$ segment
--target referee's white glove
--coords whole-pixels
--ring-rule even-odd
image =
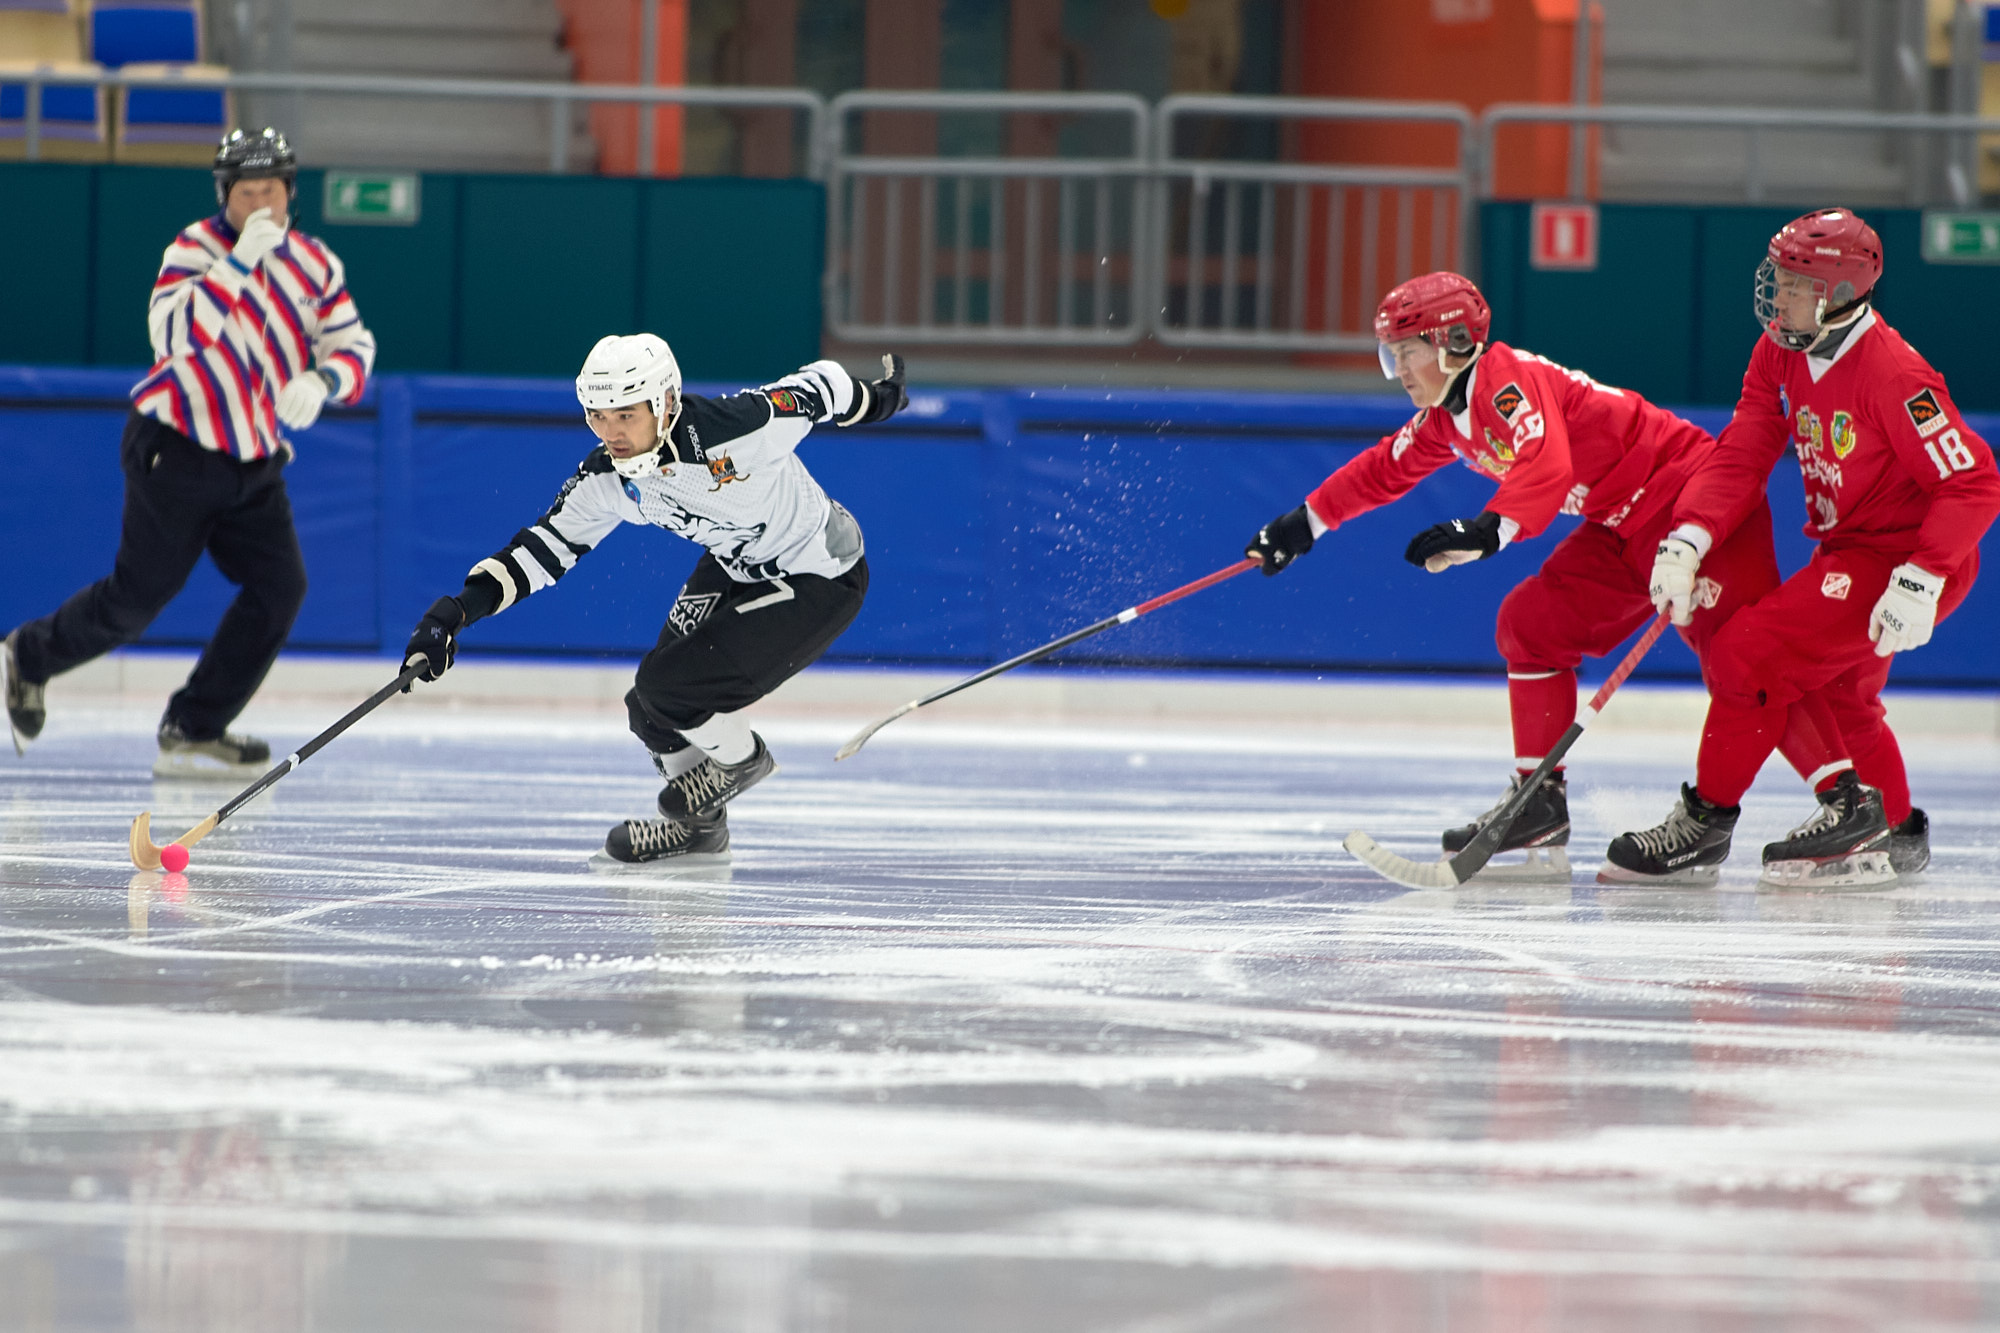
[[[298,375],[284,385],[277,396],[275,405],[278,418],[288,429],[301,430],[311,426],[316,420],[331,389],[331,381],[326,370],[313,370]]]
[[[1944,579],[1906,562],[1893,570],[1887,587],[1872,610],[1869,631],[1877,655],[1885,657],[1924,645],[1931,640]]]
[[[1658,547],[1649,585],[1649,596],[1657,612],[1668,614],[1674,625],[1684,627],[1690,624],[1694,603],[1695,578],[1702,557],[1695,544],[1681,537],[1669,536]]]
[[[231,254],[244,268],[252,270],[283,240],[287,229],[285,224],[275,219],[270,208],[259,208],[244,223]]]

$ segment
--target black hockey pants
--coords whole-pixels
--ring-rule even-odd
[[[223,575],[240,589],[184,685],[167,705],[166,716],[194,739],[218,738],[258,689],[287,636],[305,596],[306,575],[279,460],[269,459],[246,463],[201,446],[170,427],[134,411],[127,419],[120,449],[125,491],[121,538],[111,575],[73,594],[54,613],[20,626],[16,656],[23,679],[40,683],[137,639],[181,589],[205,550]]]
[[[642,661],[626,700],[631,731],[655,753],[670,753],[687,747],[679,728],[698,727],[718,713],[734,712],[762,698],[822,655],[859,613],[869,581],[865,557],[837,579],[797,574],[749,584],[732,580],[712,556],[704,554],[680,592],[654,649]]]

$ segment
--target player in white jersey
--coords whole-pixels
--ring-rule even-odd
[[[657,800],[661,818],[627,820],[610,830],[602,856],[615,863],[712,861],[728,853],[725,804],[776,769],[768,748],[739,713],[819,657],[858,615],[868,582],[862,535],[852,515],[827,496],[794,452],[815,423],[861,426],[886,420],[906,404],[901,358],[884,356],[884,379],[857,382],[838,363],[822,359],[764,387],[717,398],[683,394],[677,363],[664,340],[643,334],[605,337],[592,349],[575,384],[587,422],[599,440],[541,518],[470,571],[459,594],[438,599],[420,621],[406,648],[406,664],[428,663],[422,679],[435,680],[452,664],[461,630],[554,583],[622,522],[660,526],[707,548],[671,609],[656,646],[642,661],[626,699],[629,721],[666,783]]]
[[[312,426],[326,401],[355,405],[372,368],[376,346],[347,291],[342,264],[325,242],[289,226],[298,164],[283,135],[269,128],[256,135],[235,131],[220,144],[212,167],[220,212],[185,227],[164,254],[147,313],[155,364],[135,388],[119,451],[125,486],[120,544],[110,576],[74,594],[52,613],[15,628],[0,649],[0,675],[15,746],[20,751],[43,730],[45,681],[136,639],[178,593],[204,552],[240,591],[160,722],[155,772],[254,777],[270,764],[268,744],[226,732],[261,683],[285,640],[305,596],[306,576],[283,475],[293,447],[283,432]]]

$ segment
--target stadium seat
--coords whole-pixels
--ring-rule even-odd
[[[216,144],[233,122],[229,91],[204,81],[228,76],[227,68],[207,65],[135,63],[124,66],[124,75],[165,77],[188,84],[187,88],[123,87],[118,88],[113,155],[115,161],[163,164],[207,164],[212,160]]]
[[[0,0],[0,62],[74,62],[82,59],[83,48],[81,27],[78,17],[63,0]]]
[[[54,161],[105,161],[108,144],[103,86],[41,86],[38,159]],[[26,156],[26,132],[25,117],[27,86],[21,77],[30,71],[94,76],[102,72],[93,63],[73,62],[0,62],[0,160],[18,160]]]
[[[90,58],[112,69],[133,63],[196,63],[202,59],[201,9],[193,0],[163,0],[157,4],[137,0],[98,0],[90,9]]]

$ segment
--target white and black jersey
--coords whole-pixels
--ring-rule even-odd
[[[844,418],[854,411],[860,390],[844,369],[833,361],[821,359],[769,385],[718,398],[684,395],[656,474],[633,480],[618,473],[602,445],[589,453],[542,517],[469,573],[463,601],[471,619],[492,614],[557,581],[621,522],[656,525],[703,545],[731,578],[744,584],[803,573],[835,579],[854,567],[862,555],[862,536],[851,515],[831,501],[794,452],[814,424]]]

